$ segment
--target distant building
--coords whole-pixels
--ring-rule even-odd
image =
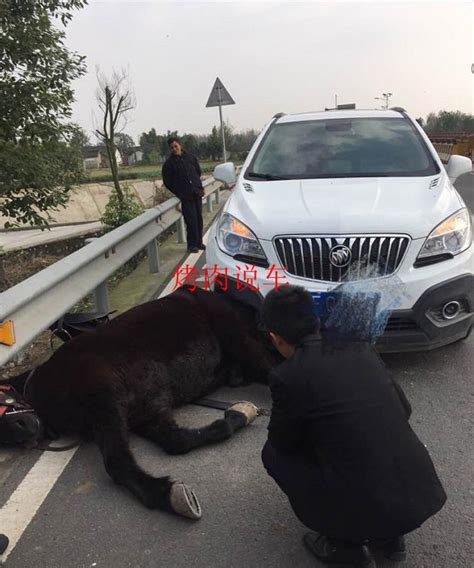
[[[139,146],[135,146],[125,150],[122,156],[123,165],[131,166],[135,164],[139,163],[143,161],[143,152]]]
[[[106,147],[105,145],[98,145],[94,146],[83,146],[83,161],[84,169],[94,169],[107,168],[110,166]],[[123,165],[122,157],[118,149],[116,147],[115,154],[118,166]]]

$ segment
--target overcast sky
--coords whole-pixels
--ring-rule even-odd
[[[93,1],[76,14],[67,29],[67,46],[86,56],[88,74],[75,82],[76,101],[73,118],[91,134],[95,109],[96,65],[105,73],[124,67],[128,68],[137,103],[126,130],[138,142],[139,134],[153,127],[160,133],[176,129],[180,132],[207,133],[218,120],[218,108],[204,108],[212,86],[218,75],[237,103],[224,108],[224,117],[238,130],[261,127],[277,112],[302,112],[332,106],[337,93],[339,103],[355,102],[358,108],[373,108],[381,103],[373,98],[384,92],[393,92],[392,105],[403,106],[413,115],[426,117],[429,112],[444,109],[474,113],[474,75],[470,72],[474,58],[474,14],[472,0],[372,2],[236,2],[162,1],[134,2],[121,0]]]

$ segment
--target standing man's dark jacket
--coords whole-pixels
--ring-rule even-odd
[[[389,372],[372,346],[366,343],[351,343],[327,344],[310,334],[295,353],[272,372],[270,382],[273,401],[268,440],[263,452],[264,464],[288,496],[295,512],[303,523],[326,536],[357,542],[365,539],[392,538],[414,530],[443,506],[446,496],[427,451],[409,425],[410,406],[402,390],[392,379]]]
[[[194,200],[201,196],[203,190],[203,186],[200,178],[201,172],[199,163],[195,156],[184,151],[179,155],[170,155],[164,164],[162,170],[163,181],[166,187],[181,200]]]
[[[202,206],[203,186],[200,178],[201,172],[200,166],[198,160],[192,155],[184,151],[179,155],[171,154],[163,166],[162,171],[162,175],[165,186],[181,200],[181,207],[186,227],[188,251],[195,252],[199,248],[203,249],[203,227]]]

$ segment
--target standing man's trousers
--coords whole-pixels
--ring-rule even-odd
[[[201,197],[197,196],[192,200],[181,200],[182,211],[186,226],[187,236],[187,248],[189,249],[198,247],[202,244],[203,230],[202,205],[202,201]]]

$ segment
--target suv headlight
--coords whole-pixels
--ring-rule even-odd
[[[417,259],[424,259],[440,255],[456,255],[466,250],[471,245],[472,239],[472,228],[470,215],[468,210],[464,208],[455,213],[436,227],[427,238],[423,247],[418,255]]]
[[[249,228],[234,217],[228,213],[224,213],[220,218],[217,230],[217,239],[220,249],[233,257],[240,256],[245,260],[247,259],[250,261],[254,260],[267,263],[266,256],[255,235]]]

